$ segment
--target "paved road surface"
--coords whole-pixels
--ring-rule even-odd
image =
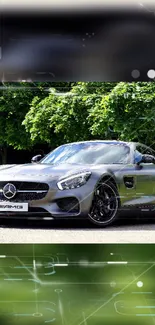
[[[84,220],[61,221],[43,221],[13,220],[1,220],[0,233],[0,243],[155,243],[155,217],[152,215],[150,220],[140,219],[142,218],[130,220],[132,218],[125,220],[123,219],[114,226],[104,229],[98,229],[88,223]]]

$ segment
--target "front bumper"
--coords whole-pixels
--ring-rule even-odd
[[[50,190],[46,196],[46,200],[33,201],[29,202],[29,206],[31,209],[36,208],[41,208],[45,210],[47,214],[51,215],[54,218],[62,218],[79,217],[83,217],[89,214],[92,202],[93,194],[90,190],[89,186],[84,185],[82,190],[82,187],[77,189],[72,190],[68,190],[62,191],[58,190],[54,195],[54,197]]]
[[[52,219],[61,218],[76,218],[83,217],[87,216],[90,210],[94,193],[94,189],[95,183],[89,180],[85,185],[84,185],[79,188],[74,189],[70,190],[66,190],[62,191],[57,188],[57,186],[53,186],[53,184],[49,184],[49,190],[46,195],[43,199],[35,200],[31,200],[17,201],[22,203],[27,202],[29,207],[28,212],[22,212],[22,216],[20,212],[0,212],[1,217],[16,217],[37,218],[41,219],[42,218],[54,218]]]

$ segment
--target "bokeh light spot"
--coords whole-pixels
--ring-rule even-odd
[[[143,282],[142,281],[138,281],[137,283],[137,287],[141,288],[142,286],[143,288]]]

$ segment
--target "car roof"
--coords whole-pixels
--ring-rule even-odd
[[[130,145],[135,143],[133,142],[129,142],[114,140],[89,140],[87,141],[71,142],[72,143],[63,144],[65,145],[76,144],[91,143],[98,143],[113,144],[119,144],[131,146]]]

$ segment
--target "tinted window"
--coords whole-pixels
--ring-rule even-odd
[[[149,147],[148,147],[144,145],[139,144],[136,146],[136,150],[142,154],[143,156],[143,154],[154,155],[155,157],[155,151]]]
[[[137,144],[134,157],[135,163],[139,162],[141,159],[142,155],[146,154],[155,156],[155,151],[149,147],[146,146],[141,144]]]

